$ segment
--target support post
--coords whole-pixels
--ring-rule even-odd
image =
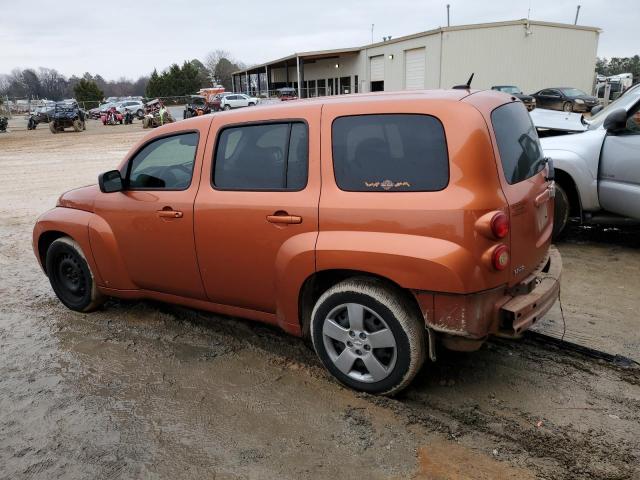
[[[250,94],[250,90],[249,77],[248,71],[245,71],[246,87],[246,92],[244,92],[248,95]]]
[[[270,97],[269,88],[269,71],[268,66],[265,66],[265,70],[266,86],[266,91],[267,89],[266,95],[268,99]]]
[[[298,98],[302,98],[301,78],[300,61],[300,57],[298,56],[296,57],[297,65],[297,73],[298,93]]]

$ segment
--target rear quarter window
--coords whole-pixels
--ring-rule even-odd
[[[444,129],[440,121],[433,116],[414,114],[377,114],[340,117],[334,120],[332,127],[332,149],[335,178],[339,189],[347,191],[437,191],[445,188],[449,180],[449,163]]]
[[[513,102],[496,108],[491,114],[491,120],[498,146],[499,153],[504,175],[509,184],[515,184],[525,180],[539,173],[544,167],[544,160],[542,150],[536,130],[526,109],[521,102]]]

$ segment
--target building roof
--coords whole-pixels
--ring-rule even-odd
[[[540,21],[525,19],[517,19],[519,20],[460,25],[445,27],[440,27],[433,29],[403,36],[384,41],[367,44],[360,47],[314,51],[296,52],[284,57],[274,60],[266,62],[233,72],[233,75],[259,69],[271,65],[291,60],[295,60],[298,58],[311,57],[318,58],[329,57],[341,54],[356,53],[367,49],[436,34],[454,31],[501,27],[519,25],[542,26],[578,30],[592,31],[599,34],[603,31],[597,27]]]

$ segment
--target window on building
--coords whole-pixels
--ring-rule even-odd
[[[439,120],[432,116],[412,114],[385,114],[350,116],[337,118],[332,124],[332,148],[335,179],[340,189],[348,191],[437,191],[445,188],[449,180],[449,164],[444,129]]]
[[[308,161],[308,129],[306,124],[299,122],[274,123],[233,127],[224,129],[219,136],[215,157],[213,181],[215,187],[227,190],[302,190],[307,183]]]
[[[354,93],[359,93],[359,82],[358,75],[355,75],[354,80]]]

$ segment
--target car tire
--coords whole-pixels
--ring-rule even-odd
[[[78,119],[73,121],[73,128],[75,132],[79,132],[82,131],[82,121]]]
[[[366,278],[354,278],[343,281],[324,292],[317,301],[312,313],[310,329],[314,349],[325,367],[339,381],[350,388],[374,394],[393,395],[407,386],[423,365],[426,354],[425,327],[417,309],[413,308],[400,289],[393,288],[378,280]]]
[[[231,109],[230,105],[225,105],[223,108],[224,111],[227,111]]]
[[[565,102],[563,105],[563,111],[568,112],[573,112],[573,104],[570,102]]]
[[[52,122],[49,124],[49,128],[51,132],[51,133],[56,134],[58,133],[58,131],[57,127],[56,127],[54,122]]]
[[[62,303],[69,309],[80,312],[90,312],[101,306],[107,298],[98,291],[94,276],[89,267],[84,254],[78,243],[69,237],[61,237],[52,242],[46,253],[46,269],[52,288]]]
[[[554,217],[552,237],[555,239],[560,237],[567,225],[569,220],[570,204],[568,197],[564,189],[560,185],[556,183],[555,186],[554,211]]]
[[[247,105],[250,107],[255,106],[255,103],[253,102],[251,102]]]
[[[144,111],[141,109],[140,109],[136,112],[136,117],[137,115],[138,119],[140,119],[144,118]]]

